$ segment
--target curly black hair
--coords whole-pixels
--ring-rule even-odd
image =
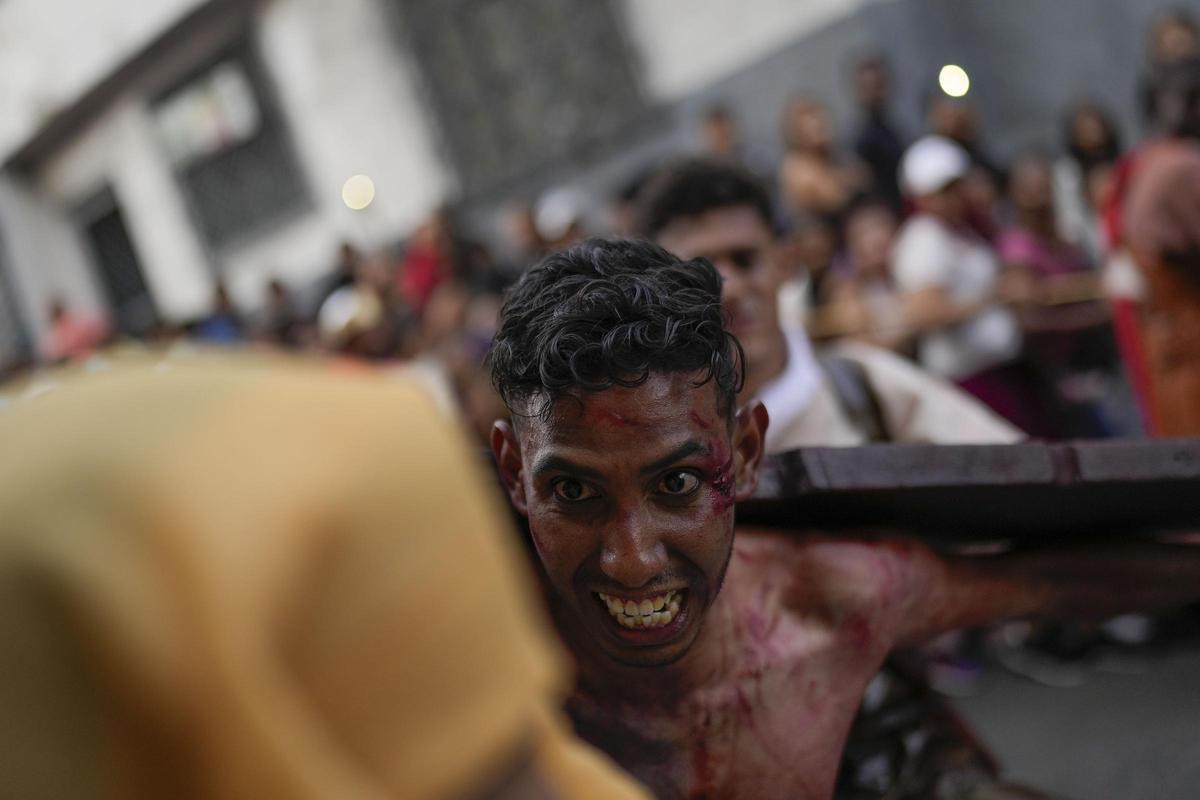
[[[698,216],[713,209],[737,206],[751,206],[769,228],[774,228],[774,212],[769,192],[753,174],[735,162],[712,157],[693,157],[669,165],[651,179],[638,197],[635,213],[635,227],[640,235],[652,239],[675,220]]]
[[[546,415],[557,399],[576,393],[642,385],[654,372],[696,372],[698,386],[711,381],[716,387],[720,410],[731,418],[744,378],[742,348],[724,325],[720,301],[721,279],[715,268],[703,258],[684,262],[656,245],[644,241],[591,239],[548,256],[526,273],[507,293],[489,357],[493,383],[514,417]]]

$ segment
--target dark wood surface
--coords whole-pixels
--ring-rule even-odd
[[[756,498],[738,505],[739,522],[799,529],[837,529],[875,527],[905,530],[927,538],[952,541],[1031,540],[1064,537],[1094,537],[1149,532],[1200,530],[1200,439],[1142,441],[1110,441],[992,446],[877,445],[854,448],[811,448],[785,453],[767,460]]]

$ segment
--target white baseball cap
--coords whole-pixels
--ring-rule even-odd
[[[954,181],[965,177],[970,167],[970,159],[964,148],[946,137],[930,135],[922,138],[909,147],[902,158],[899,170],[900,185],[906,195],[918,197],[938,192]]]

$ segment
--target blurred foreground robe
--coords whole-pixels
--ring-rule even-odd
[[[331,374],[324,369],[196,358],[177,364],[120,365],[104,373],[58,380],[50,391],[0,407],[0,798],[324,798],[643,797],[639,789],[596,754],[565,735],[556,710],[570,678],[531,596],[531,582],[468,451],[414,381]]]

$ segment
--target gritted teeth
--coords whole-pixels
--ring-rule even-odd
[[[624,599],[598,592],[596,594],[606,606],[611,616],[621,625],[628,628],[658,628],[669,624],[679,612],[681,605],[682,591],[672,590],[662,595],[637,601]]]

